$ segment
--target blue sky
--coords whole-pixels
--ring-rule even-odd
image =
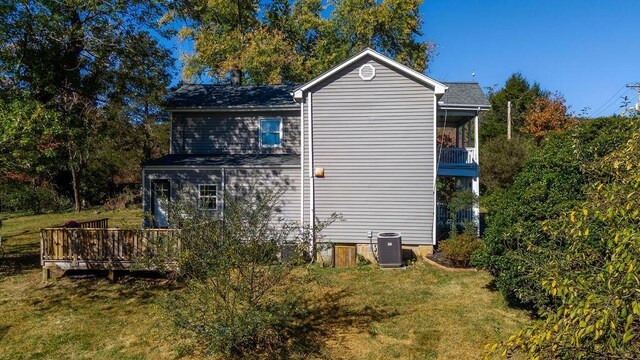
[[[471,0],[426,0],[421,8],[425,38],[435,41],[437,48],[437,55],[430,64],[427,72],[430,76],[443,81],[472,81],[471,73],[475,70],[475,78],[483,87],[497,84],[501,86],[511,73],[518,71],[530,80],[539,82],[545,90],[562,92],[574,112],[578,113],[585,107],[590,107],[589,115],[619,113],[620,95],[628,95],[635,99],[635,91],[622,87],[629,82],[640,82],[640,0],[586,0],[582,1],[572,0],[510,0],[489,1]],[[609,105],[598,110],[609,100]]]
[[[429,64],[427,74],[441,81],[472,81],[472,71],[481,86],[502,86],[510,74],[520,71],[529,81],[538,81],[545,90],[562,92],[574,113],[580,113],[583,108],[590,107],[589,115],[608,115],[620,112],[620,96],[627,95],[635,101],[635,91],[623,87],[630,82],[640,82],[640,0],[426,0],[421,7],[424,38],[435,42],[437,54]],[[172,42],[168,43],[174,50],[177,57],[181,51],[192,51],[190,44]]]

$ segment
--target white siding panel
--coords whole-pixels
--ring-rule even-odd
[[[342,213],[346,221],[335,223],[324,231],[327,239],[337,242],[367,242],[367,231],[379,232],[394,231],[402,233],[404,244],[432,244],[434,191],[433,187],[434,151],[433,134],[434,108],[434,91],[371,59],[363,59],[361,63],[355,64],[312,90],[313,108],[314,167],[324,167],[325,178],[315,178],[315,214],[320,219],[326,218],[334,212]],[[370,81],[363,81],[358,74],[358,67],[367,62],[376,68],[376,77]],[[310,210],[305,203],[305,214]]]

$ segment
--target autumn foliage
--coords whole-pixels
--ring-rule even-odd
[[[552,132],[567,129],[576,123],[575,119],[568,115],[565,100],[561,95],[556,94],[548,97],[537,97],[534,101],[533,105],[525,116],[525,120],[524,125],[521,130],[532,135],[537,142]]]

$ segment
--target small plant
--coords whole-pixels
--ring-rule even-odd
[[[367,266],[371,264],[371,261],[362,255],[361,254],[357,254],[357,267],[362,267]]]
[[[482,243],[481,240],[474,236],[466,233],[461,233],[441,242],[439,246],[446,257],[457,267],[468,267],[470,264],[472,254],[481,247]]]

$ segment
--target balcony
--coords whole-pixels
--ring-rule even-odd
[[[438,147],[438,154],[437,154],[440,165],[453,166],[462,166],[466,167],[473,166],[477,166],[478,162],[478,157],[475,148],[444,147]]]

